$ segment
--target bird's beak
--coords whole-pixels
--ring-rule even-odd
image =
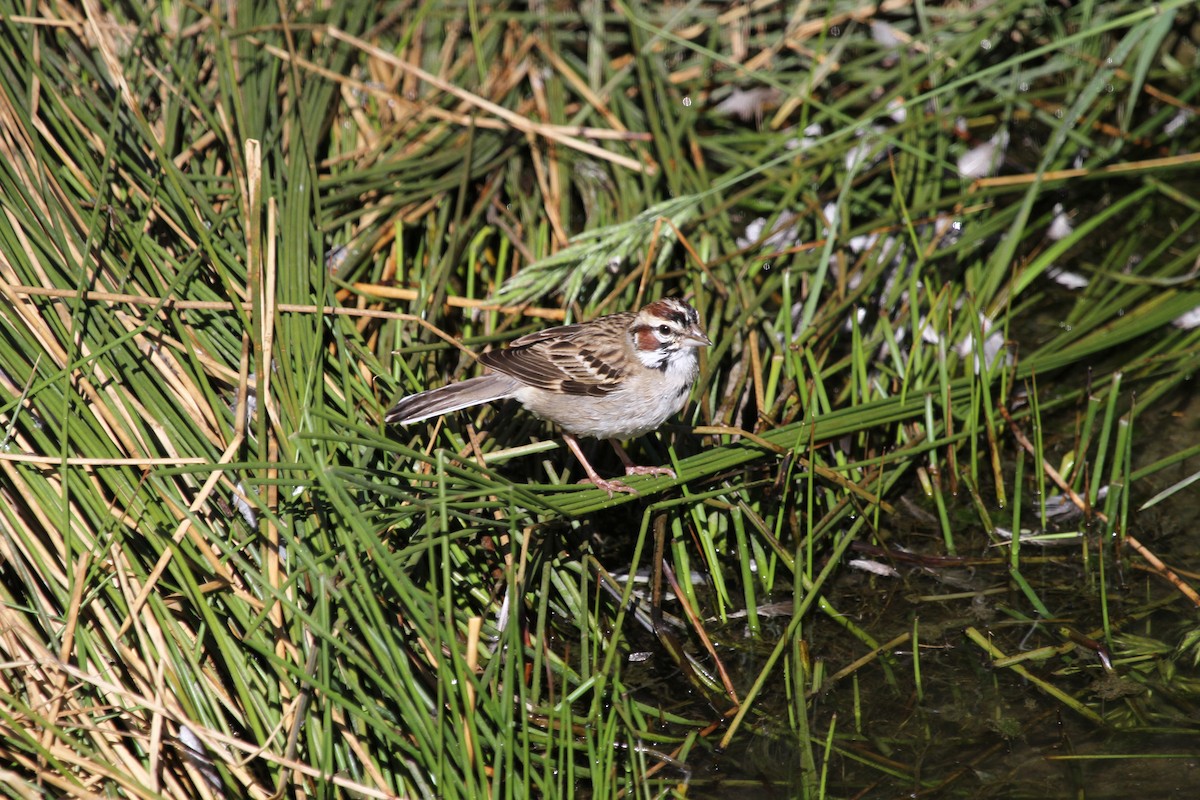
[[[696,347],[703,347],[712,346],[712,342],[706,334],[697,326],[693,325],[684,334],[681,341],[685,346]]]

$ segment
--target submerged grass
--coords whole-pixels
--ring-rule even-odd
[[[747,784],[795,797],[977,792],[985,772],[1007,791],[1044,777],[1013,768],[998,747],[1035,749],[1062,713],[1075,740],[1108,730],[1160,735],[1104,752],[1131,760],[1195,751],[1197,554],[1160,515],[1189,492],[1197,453],[1187,383],[1198,365],[1198,235],[1194,4],[896,3],[585,5],[571,11],[463,3],[131,7],[97,2],[0,9],[0,426],[0,782],[9,797],[727,796]],[[378,422],[391,399],[475,373],[470,353],[547,325],[635,307],[667,293],[690,297],[713,339],[684,420],[643,444],[645,461],[673,465],[679,479],[633,477],[637,497],[584,489],[547,427],[511,408],[473,410],[399,431]],[[1074,796],[1097,774],[1070,765],[1052,779]]]

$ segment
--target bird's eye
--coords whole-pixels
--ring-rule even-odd
[[[658,327],[659,333],[664,336],[669,336],[671,333],[671,329],[667,324],[663,324]]]

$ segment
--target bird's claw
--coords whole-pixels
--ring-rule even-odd
[[[616,492],[638,495],[638,493],[635,489],[618,480],[609,480],[597,477],[595,478],[586,478],[578,482],[581,484],[591,484],[607,493],[611,499]]]
[[[673,469],[666,467],[642,466],[631,465],[625,468],[626,475],[664,475],[674,479],[677,477]]]

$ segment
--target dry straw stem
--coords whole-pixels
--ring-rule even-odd
[[[1083,168],[1051,170],[1041,174],[1029,175],[1015,175],[981,178],[974,184],[978,188],[1001,188],[1027,186],[1035,182],[1047,183],[1077,179],[1096,179],[1110,176],[1133,173],[1138,174],[1147,174],[1161,170],[1182,169],[1192,165],[1200,164],[1200,152],[1166,157],[1104,165],[1094,168]]]
[[[0,291],[15,297],[48,297],[63,300],[78,300],[139,306],[151,306],[160,311],[176,310],[239,311],[248,312],[255,310],[252,302],[233,303],[224,301],[192,301],[169,297],[156,297],[99,291],[76,292],[72,290],[14,284],[0,283]],[[426,329],[450,345],[470,353],[458,339],[422,317],[401,312],[340,306],[320,306],[309,304],[277,303],[273,305],[274,310],[285,313],[314,314],[402,321],[416,324]],[[558,309],[503,305],[467,298],[451,296],[444,299],[449,307],[523,315],[533,318],[561,321],[565,318],[565,310]],[[356,284],[355,288],[365,294],[387,298],[417,300],[420,294],[415,290],[378,285]],[[231,371],[210,362],[226,378],[235,376]]]

